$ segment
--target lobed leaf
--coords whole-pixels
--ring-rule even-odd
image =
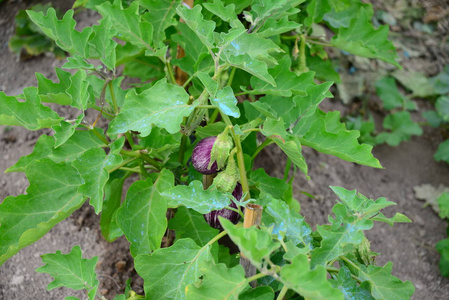
[[[60,287],[66,287],[75,290],[85,289],[89,295],[89,299],[93,300],[99,285],[99,281],[97,280],[95,271],[98,260],[98,256],[91,259],[83,259],[80,246],[76,245],[72,249],[68,254],[62,254],[59,250],[54,253],[45,254],[41,256],[45,265],[36,269],[36,272],[43,273],[47,273],[54,277],[54,280],[48,285],[47,290],[51,290]]]

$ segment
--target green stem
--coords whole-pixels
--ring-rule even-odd
[[[104,143],[108,146],[109,146],[109,141],[97,131],[95,127],[92,127],[88,125],[80,124],[83,126],[84,126],[90,130],[88,131],[92,131],[94,134],[95,135]]]
[[[290,169],[292,162],[289,157],[288,159],[287,157],[287,159],[284,172],[284,180],[287,181],[288,179],[288,177]]]
[[[184,155],[186,148],[187,140],[187,136],[183,134],[181,139],[180,148],[178,156],[178,160],[181,165],[183,165],[184,159]]]
[[[246,279],[246,283],[247,281],[248,283],[254,281],[258,280],[258,279],[263,277],[268,276],[268,274],[260,273],[257,274],[252,276]]]
[[[288,290],[288,288],[284,285],[279,294],[277,298],[275,299],[278,300],[283,300]]]
[[[167,70],[169,74],[169,77],[172,83],[176,85],[177,84],[176,81],[173,71],[171,63],[168,60],[166,63]]]
[[[301,35],[300,38],[300,42],[299,65],[299,70],[301,73],[309,71],[308,70],[306,63],[306,57],[305,52],[306,40],[304,35]]]
[[[234,78],[235,73],[237,68],[233,67],[232,68],[227,84],[227,86],[231,86]]]
[[[244,200],[246,200],[250,199],[250,194],[248,181],[246,173],[244,159],[243,152],[240,139],[240,136],[236,134],[233,128],[233,125],[229,117],[220,110],[220,113],[225,123],[232,128],[231,133],[232,131],[232,136],[237,149],[237,159],[240,176],[240,182],[242,186],[243,194],[245,194],[246,195]]]
[[[113,105],[114,111],[116,115],[119,113],[119,109],[117,103],[114,90],[112,85],[112,81],[109,81],[108,84],[108,86],[110,90],[111,98]]]
[[[329,272],[334,272],[338,273],[339,271],[339,269],[334,267],[326,267],[326,270]],[[356,275],[351,274],[351,277],[356,280],[360,285],[364,280],[363,281],[360,277],[354,276]]]
[[[125,134],[125,136],[128,142],[132,149],[135,146],[134,141],[130,132],[128,130]]]
[[[121,168],[131,162],[139,158],[140,157],[133,157],[129,159],[114,167],[113,169],[109,170],[109,174],[110,174],[114,171]]]
[[[183,83],[183,88],[186,88],[187,86],[193,79],[196,75],[196,73],[194,74],[188,78],[184,84]]]
[[[136,173],[142,173],[142,169],[141,171],[140,167],[131,168],[125,167],[121,167],[118,169],[122,170]]]
[[[236,93],[235,96],[239,96],[249,94],[253,91],[246,91],[244,92]]]
[[[209,122],[207,123],[211,124],[214,123],[218,115],[219,111],[218,109],[215,109],[209,119]]]
[[[332,47],[334,46],[330,43],[321,42],[309,39],[307,39],[307,42],[314,44],[315,44],[327,47]]]
[[[273,141],[269,138],[267,138],[263,143],[258,146],[254,152],[251,157],[252,159],[253,160],[254,160],[256,156],[260,153],[260,151],[266,147],[267,146],[273,143]]]
[[[142,159],[143,159],[150,164],[157,168],[157,170],[161,170],[162,168],[162,167],[161,163],[150,157],[147,155],[143,154],[141,155]]]
[[[210,245],[211,245],[220,239],[228,233],[226,232],[228,231],[224,230],[213,238],[204,246],[201,248],[205,248],[209,246]]]
[[[359,266],[358,266],[350,260],[344,256],[340,256],[339,258],[345,262],[349,264],[353,267],[359,271],[361,270]]]
[[[199,105],[194,108],[199,109],[215,109],[216,107],[217,106],[209,105]]]

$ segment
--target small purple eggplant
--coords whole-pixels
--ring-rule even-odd
[[[234,224],[238,223],[241,217],[240,214],[234,211],[224,208],[224,209],[212,211],[210,213],[203,215],[208,224],[212,227],[220,230],[224,230],[223,229],[219,221],[218,217],[221,216],[229,220]],[[243,194],[242,186],[238,182],[232,194],[237,201],[241,201]],[[233,208],[237,208],[236,204],[233,201],[229,206]]]
[[[192,163],[195,169],[199,172],[205,175],[215,174],[218,170],[217,164],[218,163],[214,162],[209,169],[208,167],[210,162],[212,148],[216,139],[215,135],[203,139],[196,145],[192,153],[191,158]]]

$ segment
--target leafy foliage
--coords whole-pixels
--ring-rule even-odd
[[[331,82],[319,82],[315,73],[332,68],[322,60],[326,55],[323,47],[308,71],[306,62],[316,47],[306,53],[306,46],[315,46],[311,34],[316,23],[326,24],[336,35],[327,43],[350,53],[386,61],[397,66],[395,49],[387,37],[386,26],[376,29],[371,25],[372,7],[357,1],[305,1],[300,0],[264,1],[197,1],[193,8],[182,5],[180,0],[99,1],[79,0],[74,5],[96,10],[102,15],[97,24],[77,31],[74,10],[69,10],[61,19],[51,7],[45,12],[28,11],[29,16],[39,29],[70,55],[62,69],[56,69],[58,83],[36,74],[38,86],[24,89],[22,95],[10,96],[0,93],[0,124],[33,129],[52,128],[54,136],[40,136],[32,153],[20,159],[8,172],[25,172],[30,182],[26,195],[7,197],[0,206],[0,263],[40,237],[89,199],[97,214],[101,213],[100,226],[105,239],[112,241],[122,235],[128,239],[136,271],[144,280],[145,297],[128,290],[119,299],[272,299],[277,291],[289,298],[328,299],[346,299],[353,296],[362,299],[409,299],[414,289],[410,282],[403,282],[391,275],[391,262],[382,267],[374,265],[364,231],[371,229],[376,221],[392,224],[411,221],[401,213],[389,218],[380,211],[394,203],[382,198],[372,200],[354,191],[332,187],[339,199],[327,224],[314,231],[300,213],[300,206],[294,198],[292,180],[271,177],[263,168],[253,170],[254,160],[265,146],[275,143],[288,157],[290,162],[307,176],[308,166],[302,151],[306,147],[355,163],[380,168],[380,162],[371,154],[372,146],[359,143],[360,133],[341,124],[339,112],[323,112],[318,106],[330,93]],[[224,133],[232,138],[234,147],[221,158],[221,164],[237,161],[233,177],[241,183],[242,195],[222,192],[213,175],[202,176],[191,166],[190,157],[197,140]],[[86,289],[91,300],[95,297],[98,284],[94,272],[95,259],[82,260],[80,248],[75,246],[70,254],[48,254],[43,257],[47,265],[39,269],[54,275],[55,280],[49,287],[65,286]],[[242,214],[249,202],[264,208],[260,226],[247,228],[220,217],[224,231],[219,232],[208,225],[203,215],[215,210],[230,209]],[[384,126],[393,132],[383,136],[385,141],[395,143],[418,131],[409,132],[400,126],[410,115],[406,111],[396,113]],[[248,276],[227,247],[215,243],[226,235],[233,241],[241,254],[257,269],[255,274]],[[378,86],[382,89],[395,92],[386,101],[388,107],[407,107],[389,79]],[[69,105],[76,113],[73,121],[42,104]],[[446,114],[446,101],[443,97],[438,103],[438,113]],[[96,121],[87,116],[86,109],[98,111]],[[131,87],[121,75],[138,78]],[[258,280],[267,285],[252,289],[250,283]],[[126,179],[134,181],[122,196]]]

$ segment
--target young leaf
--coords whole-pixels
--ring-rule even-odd
[[[238,107],[237,106],[237,100],[234,95],[233,91],[231,87],[228,86],[218,91],[216,95],[210,99],[211,103],[211,104],[216,106],[224,113],[235,118],[239,118],[240,116],[240,112]]]
[[[196,242],[199,246],[203,246],[207,244],[212,238],[216,236],[219,232],[218,230],[213,228],[207,224],[203,215],[191,209],[187,208],[183,206],[179,206],[176,213],[174,218],[170,219],[169,224],[169,228],[176,231],[176,235],[177,239],[182,238],[190,238]]]
[[[352,131],[347,130],[344,124],[340,122],[340,111],[330,112],[326,114],[320,110],[316,110],[315,114],[308,117],[301,118],[298,123],[293,129],[293,133],[298,136],[299,140],[303,146],[309,146],[320,152],[333,155],[347,161],[378,168],[381,168],[379,161],[371,155],[372,146],[365,144],[359,144],[358,139],[360,132],[352,130]]]
[[[307,10],[308,16],[305,18],[304,23],[307,27],[311,27],[313,23],[319,23],[323,20],[323,16],[327,13],[331,11],[331,7],[328,1],[329,0],[312,0],[307,7],[306,12]]]
[[[23,89],[25,102],[19,102],[16,96],[8,96],[4,93],[0,91],[0,125],[21,126],[31,130],[38,130],[44,128],[50,128],[52,125],[59,124],[63,119],[55,112],[48,107],[42,105],[36,87],[30,87]]]
[[[396,277],[391,274],[392,268],[392,264],[393,263],[389,262],[382,267],[371,265],[361,270],[359,276],[362,280],[366,280],[368,282],[371,289],[371,293],[374,298],[378,300],[383,299],[394,299],[403,300],[410,299],[415,290],[413,284],[409,281],[403,282]]]
[[[139,47],[147,49],[152,49],[152,38],[153,28],[152,24],[142,20],[140,15],[138,14],[139,6],[139,2],[132,2],[128,8],[124,9],[121,0],[114,0],[113,4],[107,1],[97,7],[98,10],[103,17],[110,19],[113,26],[119,34],[119,38]]]
[[[403,107],[409,109],[415,109],[415,104],[405,97],[398,89],[394,78],[388,77],[382,77],[381,79],[377,80],[375,84],[377,93],[381,99],[383,103],[385,109],[390,110],[399,107]]]
[[[54,103],[62,105],[69,105],[72,103],[72,99],[70,97],[66,92],[71,83],[71,73],[65,71],[59,68],[55,68],[56,73],[59,83],[54,83],[50,80],[46,78],[40,73],[35,74],[37,80],[38,86],[38,93],[40,96],[42,102]]]
[[[140,254],[148,253],[160,248],[162,239],[166,231],[167,225],[166,215],[167,207],[166,200],[159,194],[173,186],[174,179],[173,175],[170,171],[163,169],[153,184],[150,178],[144,181],[140,180],[133,183],[128,190],[125,201],[117,213],[117,223],[124,233],[126,237],[131,244],[130,248],[131,254],[135,257]]]
[[[116,53],[115,49],[117,45],[116,41],[112,38],[118,33],[113,27],[111,20],[107,18],[105,18],[99,21],[99,25],[92,26],[94,35],[93,33],[89,42],[90,48],[89,58],[96,58],[100,59],[103,64],[110,70],[115,70],[116,60]]]
[[[241,227],[237,228],[232,222],[224,218],[219,217],[221,224],[226,231],[233,242],[237,245],[244,256],[249,259],[254,266],[261,267],[263,259],[268,259],[271,253],[280,247],[279,242],[273,242],[271,235],[268,231],[254,227],[248,228]]]
[[[78,157],[72,164],[78,171],[84,182],[80,187],[78,191],[90,199],[90,203],[95,209],[95,213],[98,214],[102,209],[103,204],[104,188],[109,178],[109,173],[107,172],[124,161],[119,153],[124,144],[125,138],[123,137],[110,144],[110,151],[107,155],[104,150],[100,148],[94,148],[87,151]]]
[[[273,19],[270,18],[266,20],[266,21],[259,30],[258,33],[260,37],[266,38],[277,35],[294,30],[300,27],[301,25],[293,21],[290,21],[287,16],[277,21]]]
[[[371,58],[376,58],[387,62],[399,67],[401,65],[396,61],[397,55],[396,50],[391,41],[388,40],[388,32],[389,30],[387,25],[381,26],[376,30],[371,23],[371,18],[373,14],[372,7],[360,10],[360,15],[356,18],[352,19],[348,28],[341,27],[338,32],[332,39],[332,44],[336,47],[353,54],[360,56]]]
[[[274,221],[273,234],[279,234],[282,236],[284,235],[291,241],[296,245],[301,244],[306,248],[312,249],[311,248],[312,239],[311,235],[312,231],[309,225],[305,221],[303,216],[298,213],[291,211],[289,207],[285,202],[275,199],[270,199],[270,200],[265,209],[268,214],[273,217]],[[265,224],[269,227],[273,226],[270,224]]]
[[[74,10],[68,10],[62,19],[59,21],[55,11],[53,8],[49,8],[46,16],[41,12],[38,13],[31,10],[27,11],[30,18],[45,34],[55,41],[60,48],[72,54],[77,53],[84,57],[88,57],[88,43],[92,30],[91,26],[84,28],[82,32],[75,30],[76,22],[73,18]]]
[[[60,287],[66,287],[75,290],[85,289],[89,295],[89,299],[93,300],[99,285],[99,282],[96,277],[95,269],[99,258],[96,256],[91,259],[86,259],[82,258],[82,253],[79,245],[73,247],[69,254],[62,254],[59,250],[54,253],[45,254],[41,256],[42,260],[45,265],[36,269],[36,272],[43,273],[47,273],[54,277],[54,280],[48,285],[47,290],[51,290]]]
[[[434,159],[437,161],[447,161],[445,162],[449,163],[449,140],[446,140],[439,145],[437,151],[434,156]]]
[[[185,299],[185,290],[187,286],[198,281],[202,274],[201,265],[214,260],[209,250],[210,246],[200,248],[192,239],[180,239],[173,246],[166,248],[161,248],[155,251],[151,254],[144,254],[140,255],[135,258],[135,267],[137,272],[144,280],[144,288],[147,300],[172,299]]]
[[[198,287],[196,283],[186,286],[186,300],[198,300],[215,299],[219,300],[224,299],[232,299],[239,300],[239,293],[249,285],[245,277],[245,273],[242,266],[239,265],[231,269],[228,269],[225,264],[217,264],[212,263],[202,265],[200,269],[204,277]]]
[[[282,282],[289,288],[297,292],[303,297],[318,300],[343,300],[344,298],[343,294],[340,290],[333,288],[331,284],[327,279],[327,275],[324,266],[316,266],[312,271],[309,263],[308,258],[305,254],[300,254],[293,258],[291,264],[283,266],[280,273]]]
[[[441,258],[440,256],[439,266],[440,274],[445,277],[449,277],[449,239],[443,239],[436,244],[436,249],[440,254]]]
[[[150,135],[152,124],[165,129],[172,134],[179,132],[181,123],[184,117],[188,116],[193,110],[196,105],[188,105],[189,96],[182,87],[170,84],[164,79],[159,81],[153,86],[139,94],[134,90],[130,90],[126,96],[126,101],[120,112],[112,122],[108,131],[111,134],[123,133],[129,130],[139,131],[143,137]]]
[[[43,158],[35,161],[26,168],[26,174],[31,184],[27,189],[27,194],[15,197],[11,196],[5,198],[0,206],[0,239],[2,242],[0,245],[0,265],[14,255],[21,249],[35,242],[51,229],[55,225],[69,216],[85,202],[86,198],[77,191],[82,182],[75,168],[68,164],[57,164],[47,158]],[[33,218],[29,217],[33,214]]]
[[[213,210],[218,210],[225,207],[231,203],[230,196],[217,190],[212,187],[206,190],[203,190],[203,186],[200,181],[194,180],[187,186],[183,185],[179,185],[162,193],[162,196],[168,199],[169,207],[176,207],[180,205],[183,205],[196,211],[202,214],[206,214]]]
[[[412,121],[410,113],[406,111],[400,111],[395,113],[387,115],[383,122],[383,127],[391,132],[383,132],[379,134],[376,138],[376,143],[386,143],[391,146],[397,146],[402,142],[410,139],[412,135],[421,135],[423,132],[420,126]]]
[[[60,123],[52,126],[52,128],[55,133],[54,135],[55,139],[55,143],[54,147],[56,148],[62,145],[63,144],[75,133],[76,129],[83,120],[85,115],[81,114],[72,122],[63,121]]]

